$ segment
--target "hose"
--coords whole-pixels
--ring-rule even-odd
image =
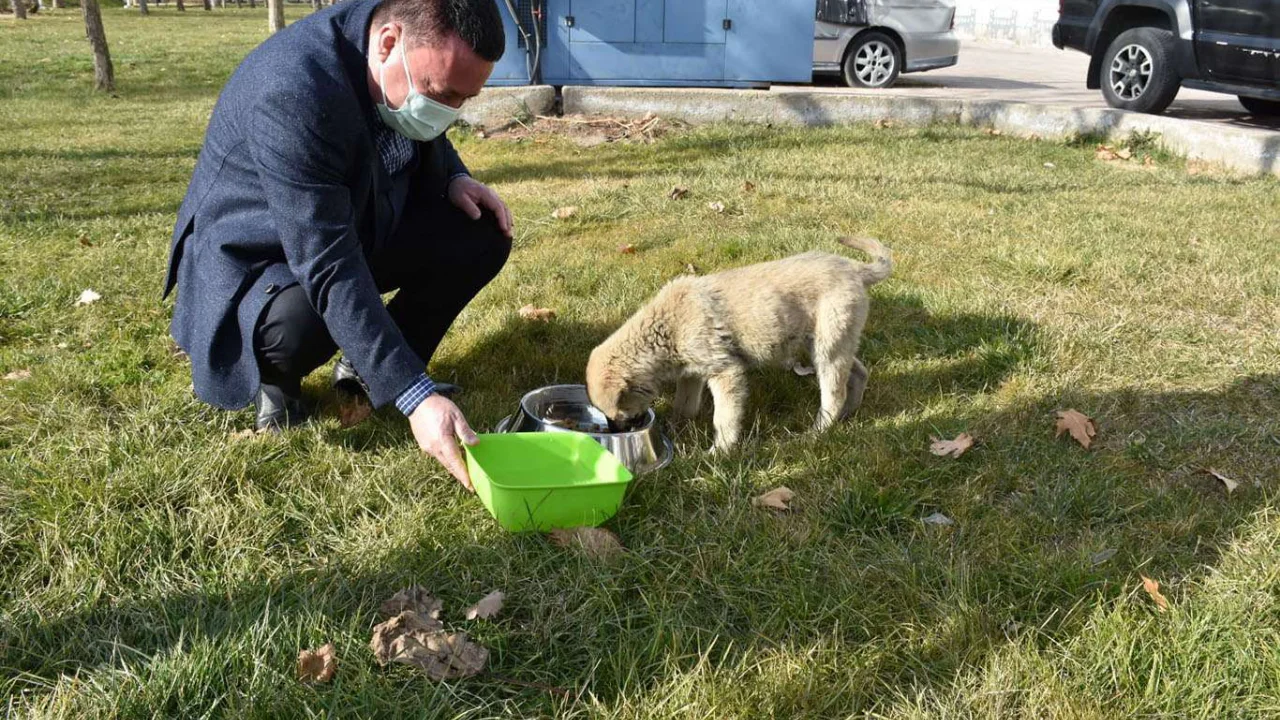
[[[531,85],[534,81],[534,68],[536,64],[533,60],[533,54],[537,49],[531,49],[529,37],[521,22],[519,13],[517,11],[512,0],[505,0],[506,6],[510,14],[517,29],[524,41],[526,46],[526,69]],[[535,32],[536,30],[536,21],[535,23]]]

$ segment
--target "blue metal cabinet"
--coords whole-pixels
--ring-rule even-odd
[[[812,77],[814,0],[545,0],[546,44],[541,53],[541,81],[551,84],[682,85],[753,86],[779,81],[807,81]],[[496,69],[490,84],[520,84],[528,81],[525,48],[519,46],[517,29],[504,4],[503,13],[508,32],[508,52]]]

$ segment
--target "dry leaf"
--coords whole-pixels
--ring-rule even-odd
[[[685,273],[695,275],[701,274],[699,268],[695,265],[691,263],[687,263],[685,267]]]
[[[708,202],[708,208],[717,213],[725,213],[725,205],[721,202],[718,201]]]
[[[416,666],[436,681],[462,678],[472,676],[483,670],[488,658],[488,649],[470,641],[465,633],[447,633],[442,623],[433,617],[424,617],[410,609],[374,627],[370,647],[380,665],[395,662]]]
[[[892,128],[895,123],[891,120],[882,118],[875,121],[875,127],[882,129]]]
[[[793,372],[798,376],[804,377],[811,376],[816,374],[816,369],[811,366],[798,364],[793,366]]]
[[[922,519],[924,523],[939,526],[951,526],[955,524],[955,521],[940,512],[936,512]]]
[[[475,132],[475,137],[479,139],[485,139],[488,137],[486,131],[482,128],[477,128]]]
[[[1122,148],[1115,153],[1118,158],[1122,160],[1127,160],[1131,159],[1133,155],[1131,150],[1128,148]]]
[[[381,605],[379,609],[380,614],[385,618],[396,616],[405,611],[411,611],[424,618],[437,619],[442,609],[442,602],[430,595],[429,591],[422,586],[414,585],[399,591]]]
[[[1056,168],[1056,164],[1051,162],[1046,162],[1045,164],[1044,162],[1044,167],[1048,169],[1052,169]]]
[[[252,428],[248,428],[229,434],[229,439],[234,441],[252,438],[257,436],[259,432]]]
[[[521,307],[518,312],[521,318],[532,321],[545,322],[549,322],[555,318],[556,314],[555,310],[548,308],[539,308],[531,304]]]
[[[1098,145],[1096,151],[1096,158],[1105,161],[1115,161],[1118,157],[1113,147],[1104,145]]]
[[[338,416],[340,427],[345,428],[350,428],[360,424],[370,417],[373,412],[373,408],[367,398],[362,395],[355,395],[348,393],[343,393],[343,397],[340,398],[338,408]]]
[[[795,493],[784,485],[752,499],[752,505],[756,507],[773,509],[785,511],[791,510],[790,503],[795,498]]]
[[[1239,486],[1239,482],[1225,476],[1213,468],[1205,468],[1204,472],[1219,480],[1225,488],[1227,493],[1230,494],[1236,490]]]
[[[754,192],[756,187],[754,183],[750,181],[744,181],[742,188],[742,192],[749,193]]]
[[[7,381],[20,381],[28,379],[33,375],[29,369],[19,369],[10,372],[3,376],[3,379]]]
[[[598,559],[606,559],[625,549],[616,534],[606,529],[590,527],[576,527],[571,529],[554,529],[548,535],[551,542],[560,547],[578,547],[589,556]]]
[[[631,255],[637,253],[637,247],[633,244],[629,243],[623,245],[618,248],[618,252],[622,254]]]
[[[84,247],[92,247],[92,243],[87,235],[81,234],[78,238],[79,244]]]
[[[101,295],[92,289],[86,289],[79,296],[75,303],[76,306],[82,306],[94,303],[101,299]]]
[[[335,647],[332,643],[328,643],[316,650],[303,650],[299,652],[297,663],[297,675],[299,680],[303,682],[326,683],[332,679],[336,671]]]
[[[553,218],[562,220],[567,219],[575,215],[578,211],[578,206],[565,206],[556,209],[552,213]]]
[[[490,619],[496,616],[501,610],[503,606],[505,597],[503,592],[495,590],[487,595],[474,605],[466,610],[465,614],[466,620],[481,619]]]
[[[689,193],[689,188],[682,186],[675,186],[668,194],[668,198],[672,200],[677,200],[685,198]]]
[[[994,128],[989,128],[985,130],[988,135],[996,136],[1000,136],[1004,133],[1000,129]]]
[[[1143,588],[1155,603],[1159,611],[1164,613],[1168,608],[1168,602],[1164,595],[1159,591],[1160,583],[1143,575],[1140,575],[1143,583]]]
[[[1148,155],[1143,158],[1143,166],[1150,167],[1155,165],[1155,161],[1153,157]]]
[[[937,456],[950,456],[953,458],[958,458],[974,445],[973,437],[967,433],[962,433],[952,440],[942,440],[934,437],[930,449],[931,453]]]
[[[1107,548],[1092,554],[1090,557],[1090,563],[1095,566],[1105,563],[1116,555],[1118,551],[1116,548]]]
[[[1055,438],[1059,437],[1065,432],[1069,432],[1071,436],[1085,448],[1089,449],[1096,434],[1096,427],[1094,421],[1087,416],[1073,409],[1058,411]]]

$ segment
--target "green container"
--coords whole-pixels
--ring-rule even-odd
[[[465,448],[469,473],[474,487],[482,502],[503,528],[513,532],[599,525],[616,514],[633,475],[619,460],[588,435],[568,432],[482,434],[479,444]]]

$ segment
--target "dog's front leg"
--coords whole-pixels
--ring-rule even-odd
[[[700,377],[694,376],[681,376],[677,381],[676,391],[673,401],[673,409],[676,415],[683,419],[691,419],[697,416],[700,410],[706,382]]]
[[[741,369],[735,368],[711,377],[708,382],[714,405],[713,423],[716,431],[716,438],[713,451],[722,452],[732,448],[738,441],[742,425],[748,393],[748,387],[745,374]]]

